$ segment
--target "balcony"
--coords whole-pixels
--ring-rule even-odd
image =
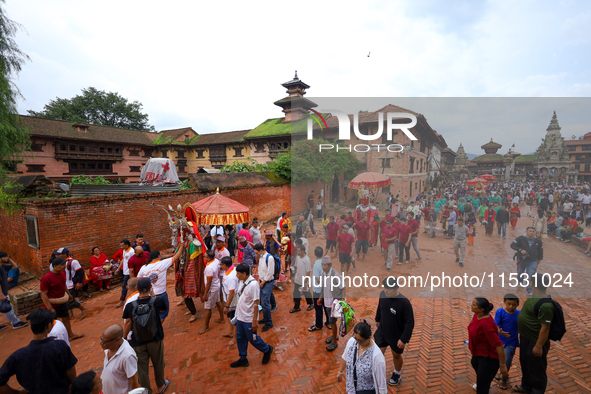
[[[61,151],[57,150],[55,154],[56,159],[67,160],[106,160],[123,161],[123,153],[107,153],[83,151],[84,152],[76,151]]]

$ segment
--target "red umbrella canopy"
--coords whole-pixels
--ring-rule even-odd
[[[238,202],[220,194],[215,194],[197,202],[190,204],[190,208],[194,213],[196,217],[196,222],[201,225],[220,225],[246,223],[250,221],[249,208]]]
[[[390,177],[386,175],[373,172],[366,172],[356,176],[356,177],[348,183],[348,188],[355,189],[361,189],[362,187],[366,189],[377,189],[389,186],[391,183]]]
[[[489,183],[488,182],[486,179],[479,178],[475,178],[466,182],[467,185],[476,185],[481,184],[485,185]]]
[[[487,174],[483,175],[482,175],[478,178],[482,178],[488,180],[494,180],[497,178],[493,175]]]

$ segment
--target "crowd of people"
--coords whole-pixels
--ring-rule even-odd
[[[309,208],[293,222],[284,211],[270,230],[254,217],[251,223],[221,226],[199,226],[203,242],[203,294],[200,298],[205,312],[198,333],[206,336],[215,324],[238,350],[238,360],[228,365],[232,368],[249,367],[248,344],[262,353],[262,365],[270,362],[274,348],[259,335],[274,327],[273,315],[277,308],[274,289],[291,285],[294,306],[288,311],[293,314],[302,312],[302,297],[306,302],[306,311],[315,311],[310,333],[326,328],[331,332],[324,340],[328,352],[339,348],[338,303],[346,298],[347,289],[344,282],[331,287],[332,278],[351,274],[373,249],[384,259],[384,277],[398,265],[409,264],[412,250],[418,264],[422,261],[418,240],[422,221],[426,238],[440,237],[452,241],[457,263],[464,268],[467,246],[473,244],[482,227],[486,236],[506,238],[509,225],[515,230],[518,221],[533,216],[525,235],[517,236],[510,246],[514,251],[519,278],[533,278],[543,257],[543,239],[549,232],[564,240],[581,234],[583,225],[589,225],[591,198],[588,187],[536,182],[494,183],[477,191],[458,180],[412,198],[390,195],[374,214],[328,213],[320,198],[311,193],[308,199]],[[8,379],[14,374],[23,388],[32,393],[96,393],[113,394],[144,388],[150,394],[150,362],[154,373],[157,393],[165,392],[170,382],[164,375],[164,322],[171,309],[166,287],[166,271],[177,265],[182,253],[181,247],[168,256],[152,249],[142,234],[137,234],[134,242],[122,239],[119,250],[110,258],[97,246],[90,251],[88,274],[66,247],[54,251],[49,272],[41,278],[40,291],[44,307],[27,315],[27,321],[19,321],[11,310],[3,311],[14,329],[31,326],[34,341],[9,357],[0,370],[0,392],[6,392]],[[543,393],[547,384],[546,373],[550,326],[555,324],[560,306],[549,298],[541,281],[529,281],[526,290],[529,297],[519,312],[519,296],[506,294],[503,307],[493,315],[493,305],[484,298],[474,298],[472,305],[473,319],[468,327],[469,347],[476,376],[475,391],[487,394],[493,379],[503,389],[508,387],[508,375],[516,348],[520,346],[521,384],[513,387],[514,392]],[[411,300],[402,295],[393,277],[386,277],[375,310],[375,331],[366,320],[356,324],[343,352],[336,380],[345,382],[347,393],[386,393],[388,385],[397,385],[402,381],[403,353],[413,334],[414,316]],[[106,327],[101,337],[101,346],[105,353],[103,372],[100,376],[91,371],[76,376],[76,360],[69,343],[84,336],[73,332],[70,320],[75,309],[80,309],[80,320],[87,314],[82,299],[88,296],[88,284],[92,281],[99,292],[111,290],[111,279],[120,274],[124,277],[117,307],[123,307],[121,324]],[[198,284],[191,280],[200,268],[190,264],[184,271],[183,296],[178,305],[186,307],[190,322],[197,321],[195,301]],[[18,283],[18,265],[5,253],[0,252],[2,291],[0,301],[7,301],[9,283]],[[28,371],[45,351],[64,355],[49,370],[40,366]],[[393,371],[388,379],[384,355],[389,347],[393,358]],[[310,238],[323,236],[326,243],[309,250]],[[324,234],[314,230],[314,209],[317,215],[316,225],[322,225]],[[304,278],[313,278],[311,286]],[[334,267],[337,257],[340,270]]]

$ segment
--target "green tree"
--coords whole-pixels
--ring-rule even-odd
[[[82,94],[78,95],[71,99],[56,98],[45,105],[43,110],[38,112],[32,110],[28,110],[29,115],[39,117],[51,119],[85,123],[95,125],[99,125],[155,132],[154,126],[148,124],[148,115],[141,112],[143,105],[137,101],[131,102],[117,93],[102,91],[92,87],[86,89],[82,89]]]
[[[4,0],[0,0],[0,180],[6,177],[8,167],[12,166],[15,155],[26,149],[30,143],[29,136],[17,113],[16,100],[21,96],[18,89],[12,80],[21,70],[23,64],[30,58],[19,49],[13,37],[21,26],[10,19],[4,14]]]
[[[337,151],[333,149],[320,152],[319,147],[320,144],[330,144],[329,141],[316,139],[312,140],[303,140],[295,142],[292,147],[291,154],[291,175],[292,183],[296,184],[301,183],[309,183],[319,181],[331,184],[335,176],[344,173],[346,178],[351,178],[357,174],[360,164],[354,154],[346,150]]]

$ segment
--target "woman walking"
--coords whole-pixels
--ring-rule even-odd
[[[547,234],[547,222],[546,218],[542,209],[538,209],[537,213],[538,214],[534,216],[533,222],[533,226],[536,232],[536,237],[541,238],[542,233],[543,234]]]
[[[338,382],[342,382],[344,374],[346,377],[346,390],[348,394],[384,394],[388,393],[386,379],[386,367],[385,358],[380,349],[371,338],[372,334],[371,326],[364,320],[355,326],[353,332],[353,337],[349,339],[343,354],[337,377]]]
[[[493,309],[493,305],[485,298],[479,297],[472,300],[471,309],[474,314],[472,321],[468,326],[469,342],[470,351],[472,355],[471,363],[477,377],[477,382],[472,386],[478,394],[489,394],[491,383],[500,367],[501,376],[505,379],[509,378],[505,360],[506,358],[504,346],[500,339],[498,334],[499,330],[490,313]],[[502,364],[498,361],[502,359]]]

